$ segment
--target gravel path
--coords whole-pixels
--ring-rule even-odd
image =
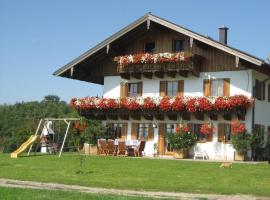
[[[262,197],[256,197],[248,195],[227,195],[205,194],[195,194],[175,192],[157,192],[145,191],[129,190],[113,189],[101,188],[89,187],[74,185],[70,185],[54,183],[47,183],[28,181],[24,181],[0,178],[0,187],[26,188],[33,189],[56,190],[69,191],[89,193],[102,194],[126,195],[129,196],[140,196],[156,198],[172,198],[184,200],[196,200],[200,199],[217,200],[264,200],[270,199],[270,198]]]

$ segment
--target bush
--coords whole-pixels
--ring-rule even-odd
[[[168,136],[168,142],[169,142],[171,146],[174,150],[187,149],[195,145],[196,143],[196,136],[193,134],[188,130],[185,131],[185,128],[179,128],[177,132],[175,133],[169,133]]]
[[[239,154],[246,154],[248,150],[249,150],[251,146],[250,147],[251,143],[251,135],[245,131],[240,133],[234,134],[233,133],[232,140],[233,141],[231,141],[234,148]]]

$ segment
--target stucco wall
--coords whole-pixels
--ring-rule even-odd
[[[159,97],[159,85],[160,80],[184,80],[184,94],[191,96],[203,96],[203,80],[209,78],[213,79],[226,78],[230,78],[230,91],[231,95],[239,94],[243,94],[251,97],[251,86],[252,74],[250,70],[244,70],[242,71],[231,71],[217,72],[201,73],[199,78],[190,75],[186,78],[179,76],[175,77],[177,78],[164,77],[164,79],[159,79],[155,77],[151,79],[142,78],[141,80],[135,79],[126,80],[121,78],[120,76],[106,76],[104,79],[104,85],[103,89],[104,93],[104,97],[119,98],[120,96],[120,85],[119,85],[121,81],[131,82],[135,82],[142,81],[143,83],[143,96]]]

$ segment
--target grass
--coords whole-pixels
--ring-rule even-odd
[[[23,199],[32,200],[50,200],[54,199],[61,200],[75,200],[73,199],[80,200],[140,200],[153,200],[152,198],[124,196],[108,195],[93,194],[74,192],[62,191],[58,191],[30,189],[8,188],[0,188],[0,194],[1,200],[19,200]]]
[[[11,159],[8,154],[0,154],[0,177],[23,180],[29,180],[47,182],[55,182],[60,183],[109,188],[126,189],[154,191],[168,191],[198,193],[233,194],[249,194],[259,196],[270,196],[270,165],[265,163],[255,164],[234,164],[232,169],[219,168],[219,163],[209,162],[197,162],[173,160],[121,158],[115,157],[99,157],[93,156],[84,158],[82,173],[76,173],[80,168],[80,160],[78,155],[74,154],[64,154],[60,159],[56,156],[47,155],[43,156],[22,157],[17,159]]]

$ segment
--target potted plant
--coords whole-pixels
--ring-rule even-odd
[[[209,123],[205,123],[200,126],[200,133],[204,135],[208,138],[212,135],[215,128],[214,127],[212,123],[208,122]]]
[[[185,125],[181,124],[176,128],[176,133],[172,133],[168,134],[168,141],[170,144],[175,153],[174,154],[174,158],[180,158],[180,159],[189,157],[188,156],[188,149],[196,144],[196,136],[190,132],[189,128]]]
[[[246,130],[245,124],[241,123],[238,121],[233,121],[231,125],[232,137],[231,142],[233,146],[233,147],[236,151],[234,156],[234,160],[243,161],[246,159],[247,151],[250,149],[251,139],[250,135]]]

